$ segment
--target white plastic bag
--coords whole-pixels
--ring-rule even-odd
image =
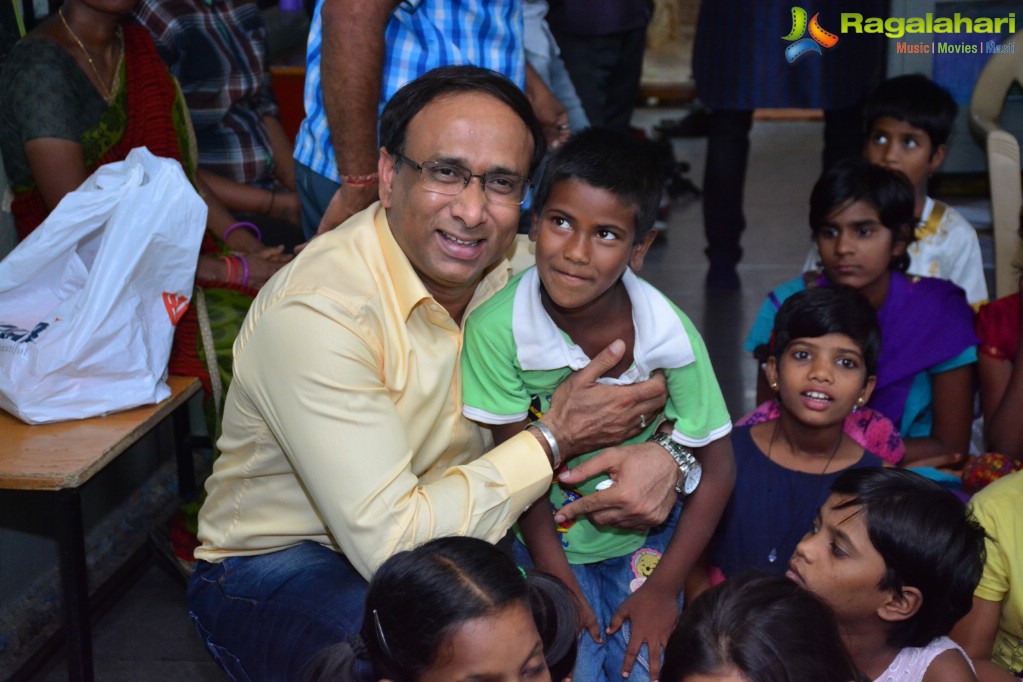
[[[146,148],[136,148],[122,161],[101,166],[75,191],[68,194],[34,232],[0,263],[0,407],[27,422],[36,423],[85,418],[164,400],[170,393],[165,374],[175,327],[189,304],[207,209],[176,161],[153,156]]]

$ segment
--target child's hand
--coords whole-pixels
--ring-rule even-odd
[[[668,639],[677,621],[677,611],[676,606],[678,595],[665,592],[652,587],[647,583],[625,600],[615,613],[607,630],[607,634],[612,634],[618,630],[626,620],[630,620],[630,639],[627,647],[622,670],[622,677],[628,677],[639,653],[642,644],[646,643],[648,648],[651,680],[656,682],[659,678],[662,655]]]
[[[580,593],[575,595],[578,603],[578,623],[580,632],[587,630],[595,643],[603,643],[601,628],[595,613],[584,596]]]

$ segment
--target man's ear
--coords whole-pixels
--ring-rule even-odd
[[[878,610],[878,616],[884,621],[893,623],[907,620],[913,617],[924,603],[921,591],[914,587],[905,587],[898,593],[889,590],[889,597]]]
[[[381,146],[378,161],[378,176],[379,196],[381,204],[385,209],[391,208],[392,189],[392,185],[396,168],[395,160],[387,150],[387,149]]]
[[[634,244],[631,248],[631,252],[629,262],[629,267],[635,272],[639,272],[643,267],[646,254],[656,238],[657,233],[657,229],[651,229],[639,243]]]

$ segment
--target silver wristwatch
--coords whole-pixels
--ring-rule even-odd
[[[698,487],[702,474],[702,466],[689,449],[673,440],[669,433],[657,432],[649,438],[647,442],[655,442],[664,448],[680,467],[680,477],[675,487],[678,494],[685,496],[690,495]]]

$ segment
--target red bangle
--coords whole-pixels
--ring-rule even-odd
[[[379,177],[377,172],[365,175],[341,175],[340,178],[342,185],[348,185],[354,187],[370,187],[378,182]]]

